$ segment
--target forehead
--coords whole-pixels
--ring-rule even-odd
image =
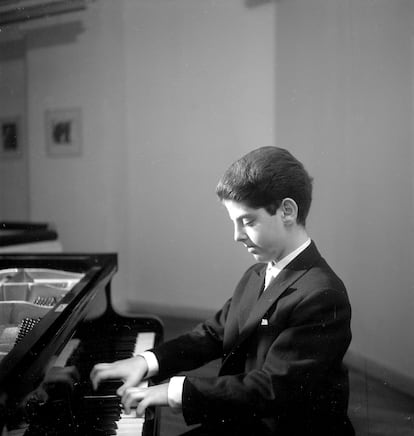
[[[229,215],[230,219],[234,221],[246,217],[259,215],[265,211],[263,208],[256,209],[248,206],[241,202],[237,202],[233,200],[224,200],[223,203]]]

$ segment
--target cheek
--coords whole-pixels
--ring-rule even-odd
[[[266,246],[267,244],[267,239],[268,239],[265,234],[261,231],[259,231],[256,229],[250,229],[250,230],[247,234],[247,235],[252,242],[259,246]]]
[[[261,247],[268,249],[273,249],[271,248],[278,244],[277,243],[275,236],[272,232],[262,232],[256,235],[256,240]]]
[[[250,240],[252,241],[256,241],[260,240],[260,232],[259,232],[254,228],[247,228],[245,231],[245,233]]]

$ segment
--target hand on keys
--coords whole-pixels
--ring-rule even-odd
[[[124,382],[117,390],[117,395],[122,396],[125,390],[130,387],[137,386],[141,383],[147,373],[148,369],[145,359],[141,356],[136,356],[127,359],[116,361],[112,363],[100,363],[95,365],[92,370],[90,376],[93,388],[96,390],[101,382],[110,379],[120,379]]]
[[[96,390],[101,382],[110,379],[121,379],[124,383],[115,391],[120,397],[126,413],[130,413],[132,407],[137,407],[137,415],[142,416],[148,406],[164,406],[168,405],[168,383],[149,387],[141,387],[139,386],[143,381],[148,370],[147,364],[145,360],[142,356],[136,356],[131,358],[117,361],[110,363],[100,363],[95,365],[92,370],[90,376],[93,388]]]
[[[139,387],[131,387],[126,389],[122,397],[122,403],[126,413],[130,413],[131,408],[136,407],[136,416],[143,416],[147,407],[152,406],[168,406],[168,382],[163,384],[143,388]]]

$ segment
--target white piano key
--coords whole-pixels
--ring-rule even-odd
[[[135,346],[133,354],[134,356],[147,350],[153,348],[155,340],[155,332],[140,332],[138,335],[135,345]]]
[[[130,414],[122,413],[120,419],[117,423],[118,428],[116,432],[117,436],[141,435],[144,423],[144,418],[137,417],[134,409]]]

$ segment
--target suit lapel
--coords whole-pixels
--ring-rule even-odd
[[[240,334],[236,344],[237,345],[244,341],[254,330],[259,324],[261,320],[266,313],[282,294],[310,269],[320,257],[320,255],[313,242],[289,264],[284,268],[257,300],[264,277],[265,269],[261,270],[262,274],[255,273],[255,276],[249,281],[245,291],[247,296],[243,301],[243,304],[240,310],[240,319],[243,323],[240,329]],[[256,290],[252,290],[253,286],[257,286]]]
[[[239,331],[241,331],[246,322],[250,315],[252,308],[256,305],[259,298],[260,293],[264,286],[264,281],[266,269],[265,264],[261,269],[253,272],[248,281],[246,285],[243,293],[243,297],[240,303],[239,318]]]
[[[251,310],[246,322],[242,328],[240,333],[239,342],[243,341],[257,326],[266,313],[286,289],[302,276],[306,271],[303,270],[295,271],[284,269],[279,274],[262,294],[257,302],[254,306],[250,306]]]

